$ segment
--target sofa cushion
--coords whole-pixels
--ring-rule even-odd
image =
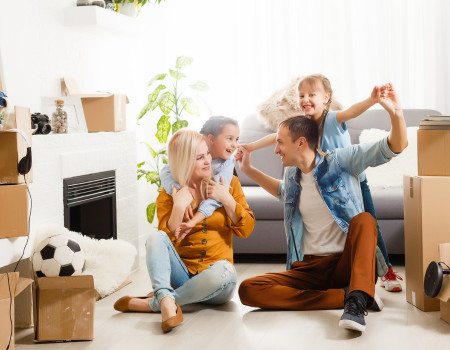
[[[404,214],[403,203],[403,187],[392,187],[388,188],[376,187],[370,187],[371,192],[376,214],[378,219],[403,219]]]
[[[246,197],[247,202],[249,206],[253,212],[255,216],[256,220],[284,220],[284,208],[283,203],[260,187],[258,186],[243,186],[243,191]]]

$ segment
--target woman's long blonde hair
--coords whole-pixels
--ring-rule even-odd
[[[325,105],[319,124],[319,129],[318,150],[319,154],[323,155],[327,154],[322,150],[320,143],[322,138],[325,120],[327,114],[329,110],[331,103],[332,103],[333,91],[331,87],[331,84],[328,78],[321,74],[314,74],[303,77],[298,84],[299,90],[301,85],[305,83],[311,86],[316,86],[321,83],[323,88],[325,92],[329,94],[329,99]]]
[[[195,165],[197,150],[199,145],[202,141],[206,141],[205,137],[201,134],[193,130],[181,129],[174,134],[168,144],[168,161],[171,173],[175,181],[182,187],[188,184],[193,172]]]

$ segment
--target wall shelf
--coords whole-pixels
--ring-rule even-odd
[[[110,31],[119,32],[127,34],[135,34],[139,32],[137,20],[134,18],[96,6],[80,6],[78,7],[70,7],[64,9],[64,25],[67,26],[91,28],[101,28]]]

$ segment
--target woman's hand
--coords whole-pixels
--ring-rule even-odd
[[[172,195],[174,203],[174,207],[176,206],[184,212],[188,206],[192,203],[193,199],[192,193],[191,193],[189,188],[185,186],[178,190],[173,185],[172,190]]]
[[[224,180],[222,176],[220,179],[220,184],[215,182],[211,179],[206,180],[206,188],[205,193],[207,197],[207,198],[211,198],[219,202],[224,202],[228,200],[230,200],[230,196],[232,198],[231,193],[230,195],[229,189]]]

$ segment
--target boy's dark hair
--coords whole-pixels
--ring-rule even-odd
[[[220,116],[212,116],[204,123],[200,131],[200,133],[206,136],[210,135],[210,134],[214,136],[215,137],[221,133],[224,125],[231,124],[237,126],[238,126],[238,122],[234,119],[228,117]]]
[[[301,137],[305,137],[309,147],[313,150],[317,149],[319,134],[317,124],[311,119],[305,116],[295,116],[286,119],[279,124],[279,128],[283,126],[288,128],[293,143]]]

